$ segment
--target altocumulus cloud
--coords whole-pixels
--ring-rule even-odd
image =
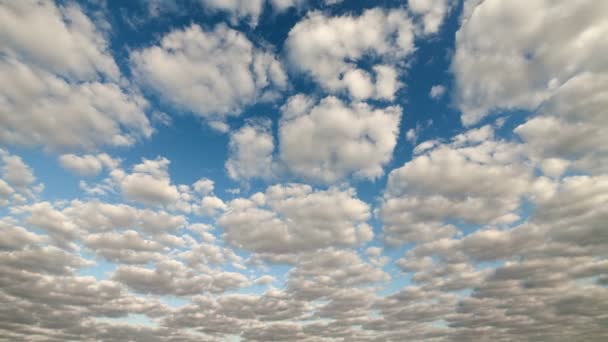
[[[411,0],[406,3],[327,0],[199,0],[123,2],[0,0],[0,341],[607,341],[608,308],[608,115],[608,4],[600,0]]]

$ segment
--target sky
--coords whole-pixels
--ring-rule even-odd
[[[604,341],[608,340],[608,119],[608,2],[592,0],[167,0],[101,1],[0,0],[0,341]]]

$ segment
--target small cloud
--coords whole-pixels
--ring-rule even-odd
[[[441,98],[445,94],[446,88],[442,85],[434,85],[436,86],[432,86],[430,91],[429,93],[429,97],[435,100],[437,100]]]

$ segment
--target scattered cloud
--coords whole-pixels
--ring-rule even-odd
[[[384,174],[383,166],[391,160],[393,151],[397,141],[398,130],[401,117],[401,109],[398,105],[381,108],[375,108],[365,103],[355,102],[348,104],[335,97],[328,97],[317,103],[304,95],[295,95],[282,107],[282,116],[279,127],[280,158],[292,172],[305,178],[326,183],[336,182],[352,174],[359,178],[375,179]]]
[[[2,19],[2,58],[0,62],[0,72],[3,76],[0,85],[0,100],[2,104],[0,111],[0,141],[9,144],[32,146],[43,146],[50,149],[93,149],[99,146],[129,146],[139,139],[151,137],[153,130],[145,114],[148,103],[122,79],[118,68],[108,49],[108,43],[105,36],[83,12],[74,4],[58,7],[52,2],[27,1],[15,3],[3,3],[0,7]],[[53,41],[53,49],[43,48]]]
[[[230,156],[225,165],[229,177],[236,180],[245,180],[253,178],[260,178],[269,179],[273,174],[273,162],[274,140],[272,133],[272,129],[270,120],[257,120],[250,121],[231,134],[229,144]]]
[[[413,26],[406,11],[398,10],[384,10],[376,8],[368,10],[359,16],[343,16],[329,17],[318,11],[310,12],[305,19],[297,23],[290,31],[286,42],[287,58],[293,68],[309,75],[325,90],[333,94],[346,93],[356,100],[363,100],[372,98],[392,100],[401,85],[397,78],[399,73],[395,66],[414,51],[414,39]],[[370,56],[381,57],[381,62],[373,64],[369,71],[358,67],[357,63]]]
[[[245,35],[222,24],[208,31],[195,24],[180,30],[175,30],[165,35],[158,44],[133,51],[130,56],[131,65],[136,77],[143,86],[150,89],[176,108],[209,119],[221,119],[227,116],[236,116],[246,106],[265,99],[274,98],[273,94],[286,88],[287,78],[282,66],[272,53],[256,47]]]
[[[0,320],[0,336],[7,340],[90,341],[605,341],[608,306],[608,150],[606,110],[608,104],[607,5],[593,0],[520,1],[478,0],[411,0],[403,4],[365,4],[336,0],[203,0],[137,1],[127,7],[109,3],[25,0],[14,2],[0,0]],[[445,37],[455,37],[454,47]]]

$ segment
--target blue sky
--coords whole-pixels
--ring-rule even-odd
[[[563,340],[599,341],[606,338],[607,288],[608,150],[607,145],[608,63],[601,58],[608,51],[606,5],[591,1],[410,0],[406,1],[289,0],[0,1],[0,294],[2,301],[0,335],[10,340],[374,341]]]

